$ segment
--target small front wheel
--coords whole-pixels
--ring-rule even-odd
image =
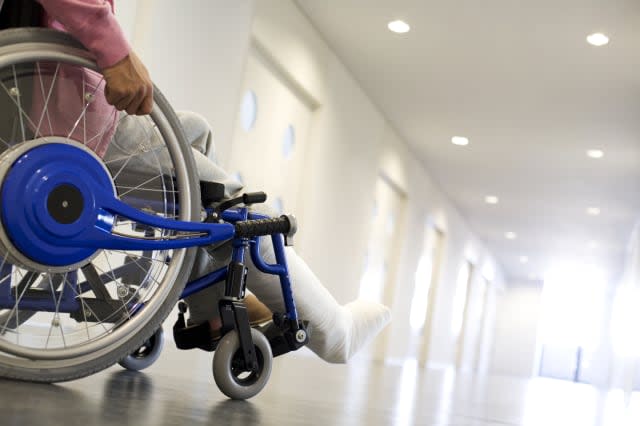
[[[268,340],[264,335],[255,329],[251,329],[251,335],[255,350],[258,366],[258,372],[247,371],[243,366],[244,362],[238,334],[236,330],[232,330],[222,337],[214,354],[213,363],[213,375],[218,388],[229,398],[241,400],[248,399],[256,395],[264,388],[271,374],[273,356]]]
[[[124,368],[131,371],[140,371],[149,367],[158,359],[162,351],[164,344],[164,333],[162,327],[161,327],[146,341],[140,347],[120,361],[119,364]]]

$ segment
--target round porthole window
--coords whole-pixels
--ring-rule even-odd
[[[250,90],[246,92],[243,98],[241,108],[241,124],[244,130],[248,132],[254,127],[257,116],[257,99],[255,93]]]
[[[283,138],[283,155],[285,159],[290,158],[293,153],[295,144],[295,131],[292,125],[288,125],[286,129]]]

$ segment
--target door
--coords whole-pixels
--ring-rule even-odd
[[[303,219],[302,205],[299,194],[303,187],[306,144],[312,113],[312,107],[285,74],[254,46],[251,50],[248,59],[239,116],[234,133],[228,169],[244,184],[247,191],[265,191],[268,196],[267,203],[279,213],[293,213],[302,223]]]
[[[419,264],[416,273],[416,288],[410,314],[410,321],[414,330],[418,332],[419,338],[419,348],[418,357],[419,365],[425,365],[428,359],[429,353],[429,346],[431,335],[435,305],[435,301],[437,293],[441,266],[443,260],[445,236],[443,232],[433,226],[429,225],[425,232],[425,240],[422,259]]]

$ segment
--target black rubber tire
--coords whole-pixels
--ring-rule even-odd
[[[167,296],[152,317],[143,325],[137,327],[136,332],[123,338],[117,345],[112,345],[96,353],[92,353],[67,360],[63,363],[55,361],[38,361],[20,360],[0,352],[0,377],[38,382],[57,382],[71,380],[87,376],[109,367],[125,357],[138,348],[153,335],[177,303],[193,264],[197,248],[185,249],[185,255],[182,263],[179,267],[178,278],[170,290]],[[69,55],[86,58],[91,56],[80,43],[67,34],[52,30],[40,28],[21,28],[0,31],[0,49],[15,44],[17,49],[24,43],[24,49],[37,45],[40,50],[50,45],[52,50],[63,51]],[[195,166],[191,150],[175,113],[168,102],[158,89],[154,86],[154,99],[156,106],[162,111],[178,142],[180,152],[185,162],[188,172],[188,180],[182,190],[189,190],[191,201],[188,211],[189,220],[200,220],[200,195],[199,184],[195,171]]]

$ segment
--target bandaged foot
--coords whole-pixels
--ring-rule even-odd
[[[357,352],[377,335],[390,321],[390,312],[388,308],[378,303],[361,300],[357,300],[343,306],[337,302],[303,260],[295,252],[292,248],[286,247],[286,255],[295,303],[297,307],[299,318],[309,321],[310,329],[310,339],[308,347],[325,361],[333,363],[345,363]],[[249,261],[249,269],[247,280],[248,287],[271,311],[284,312],[282,293],[278,276],[259,273]],[[263,258],[267,263],[276,263],[270,238],[262,238],[260,246],[260,251]]]
[[[334,324],[330,324],[330,320],[318,325],[311,324],[311,337],[308,347],[324,360],[331,363],[345,363],[362,348],[376,337],[390,321],[391,317],[390,310],[385,306],[374,302],[363,300],[356,300],[346,305],[335,308]]]

